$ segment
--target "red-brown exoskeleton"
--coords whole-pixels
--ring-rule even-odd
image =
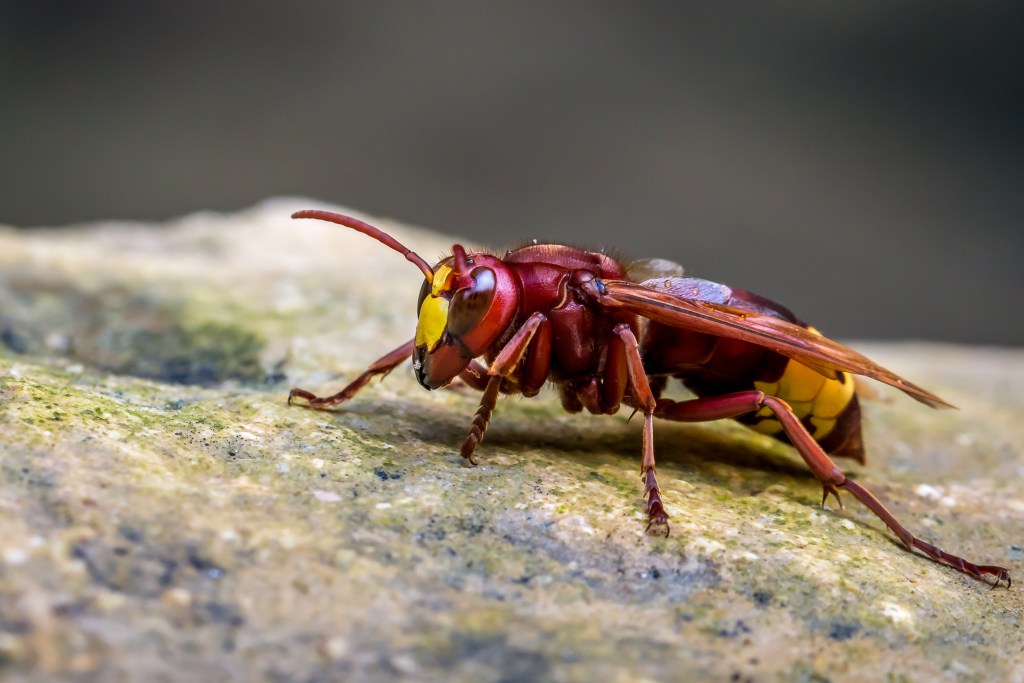
[[[951,405],[807,326],[787,309],[758,295],[704,280],[667,275],[635,283],[624,266],[607,255],[555,244],[535,244],[508,251],[503,257],[453,246],[453,254],[433,267],[389,235],[357,219],[325,211],[297,211],[292,217],[322,219],[362,232],[404,255],[425,275],[417,306],[419,316],[415,338],[383,356],[339,393],[322,398],[302,389],[293,389],[288,399],[304,398],[312,408],[326,408],[350,399],[376,375],[385,375],[410,357],[419,384],[432,391],[458,379],[484,393],[460,455],[474,465],[474,450],[482,440],[500,393],[535,396],[546,382],[554,383],[566,411],[613,414],[624,404],[643,413],[642,477],[650,530],[668,532],[668,520],[656,478],[653,439],[653,417],[689,422],[732,418],[792,444],[823,487],[823,502],[845,489],[879,517],[909,548],[976,578],[993,577],[995,585],[1012,582],[1006,568],[974,564],[913,536],[869,490],[844,475],[828,454],[864,461],[859,401],[851,374],[864,375],[897,388],[932,408]],[[669,377],[679,378],[698,397],[678,402],[659,397]]]

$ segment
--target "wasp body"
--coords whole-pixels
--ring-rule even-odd
[[[482,392],[481,402],[460,452],[467,463],[475,464],[474,451],[484,436],[500,393],[533,396],[548,382],[554,384],[566,411],[614,414],[623,404],[644,414],[641,475],[650,529],[668,533],[668,520],[657,481],[653,440],[653,417],[693,422],[731,418],[792,444],[824,488],[823,501],[845,489],[876,514],[910,548],[976,578],[987,576],[1010,583],[1009,571],[999,566],[974,564],[919,539],[902,526],[874,495],[844,474],[829,455],[864,460],[859,402],[851,374],[864,375],[895,387],[933,408],[950,404],[806,326],[786,308],[758,295],[704,280],[671,274],[633,282],[627,267],[607,255],[556,244],[535,244],[509,251],[502,257],[454,246],[452,255],[433,267],[385,233],[357,219],[323,211],[299,211],[292,217],[328,220],[373,237],[415,264],[426,278],[419,293],[416,337],[382,357],[339,393],[322,398],[302,389],[292,389],[288,402],[301,397],[313,408],[327,408],[350,399],[376,375],[385,375],[410,357],[418,382],[427,389],[438,389],[458,379]],[[694,400],[678,401],[660,397],[669,378],[678,378],[698,396]]]

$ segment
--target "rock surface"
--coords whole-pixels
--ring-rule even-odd
[[[638,475],[640,435],[637,421],[564,414],[553,396],[501,401],[476,469],[461,468],[457,451],[477,404],[471,390],[423,392],[406,366],[333,413],[285,406],[289,385],[331,393],[371,361],[411,336],[420,277],[411,265],[366,237],[318,222],[292,223],[287,214],[314,203],[276,199],[237,215],[196,214],[161,226],[114,224],[0,234],[0,674],[4,679],[309,681],[406,679],[442,681],[612,680],[897,681],[1024,680],[1024,591],[996,589],[906,551],[879,521],[850,499],[844,511],[821,508],[820,488],[789,448],[732,424],[656,424],[660,482],[674,523],[669,539],[645,537]],[[962,407],[959,411],[932,411],[890,391],[867,406],[868,466],[842,465],[876,492],[913,532],[977,562],[1003,564],[1024,584],[1024,353],[930,345],[857,344],[867,354]],[[428,261],[450,247],[450,239],[378,220]]]

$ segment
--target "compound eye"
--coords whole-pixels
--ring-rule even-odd
[[[470,274],[473,281],[471,286],[459,289],[453,294],[449,307],[447,326],[449,334],[457,338],[465,335],[479,325],[490,308],[494,298],[496,285],[496,279],[494,271],[489,268],[481,266],[473,269]]]

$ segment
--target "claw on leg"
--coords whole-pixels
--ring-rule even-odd
[[[656,477],[653,465],[642,474],[647,502],[648,524],[644,532],[653,535],[663,535],[667,538],[670,532],[669,517],[663,506]],[[652,527],[655,531],[652,534]]]
[[[838,507],[843,510],[844,506],[838,490],[832,483],[822,483],[823,492],[823,496],[821,505],[824,507],[827,503],[829,495],[831,495],[836,499]]]
[[[293,405],[293,399],[297,397],[304,399],[311,404],[319,399],[317,396],[305,390],[297,388],[293,388],[290,392],[287,401],[287,405]]]

